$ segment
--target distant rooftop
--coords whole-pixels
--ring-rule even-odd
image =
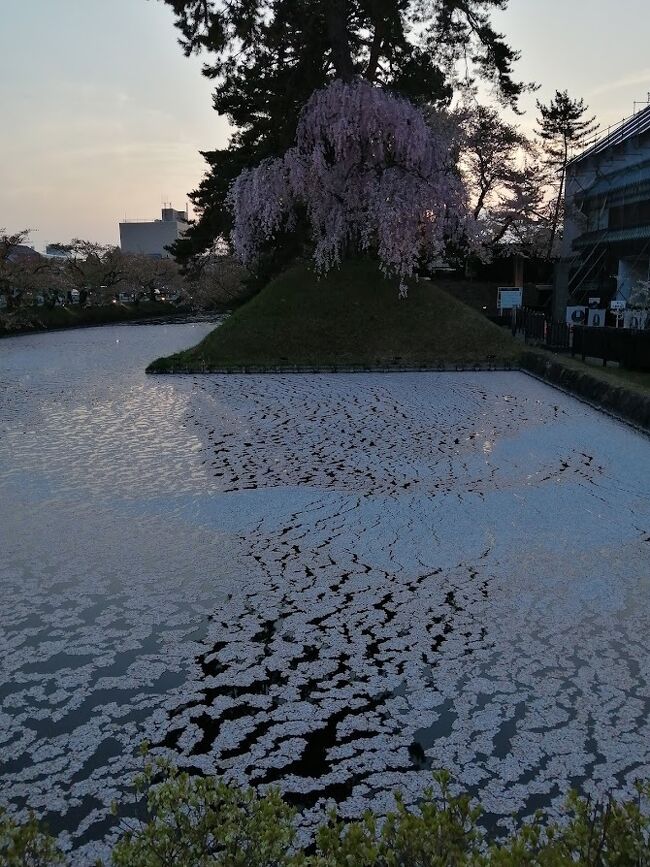
[[[182,222],[188,222],[189,218],[187,210],[181,211],[172,208],[171,205],[165,205],[161,210],[161,217],[153,219],[149,218],[129,218],[125,217],[121,224],[138,223]]]
[[[40,259],[40,254],[32,247],[22,244],[12,245],[9,251],[8,256],[9,261],[15,262],[23,260],[36,259]]]
[[[618,145],[635,136],[650,132],[650,103],[648,106],[628,117],[614,127],[609,129],[606,135],[597,140],[580,154],[569,161],[568,165],[572,165],[583,160],[596,155],[614,146]]]

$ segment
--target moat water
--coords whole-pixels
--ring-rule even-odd
[[[572,785],[597,794],[630,792],[634,779],[650,776],[650,439],[521,373],[463,373],[146,377],[148,361],[197,342],[212,326],[200,323],[109,327],[2,339],[0,351],[0,801],[19,814],[31,809],[46,819],[79,864],[92,863],[115,833],[110,803],[123,796],[141,765],[137,747],[144,739],[183,766],[261,787],[277,784],[300,810],[304,837],[334,799],[345,817],[390,809],[397,787],[415,805],[436,767],[447,767],[459,783],[480,797],[495,826],[504,827],[540,806],[555,811]]]

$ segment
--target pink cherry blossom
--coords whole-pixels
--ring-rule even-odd
[[[313,256],[319,271],[326,271],[339,262],[348,249],[375,250],[385,273],[399,277],[402,291],[405,279],[412,275],[418,263],[440,255],[450,240],[456,240],[467,225],[467,193],[456,164],[457,156],[452,125],[445,116],[426,118],[412,103],[360,79],[349,83],[338,80],[313,94],[300,116],[295,145],[281,158],[265,160],[256,168],[242,172],[228,194],[235,218],[232,239],[237,254],[247,265],[254,262],[263,242],[271,240],[278,231],[293,228],[299,206],[307,213],[313,242]]]

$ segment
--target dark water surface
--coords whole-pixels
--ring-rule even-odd
[[[496,819],[558,803],[571,783],[593,791],[628,791],[636,776],[650,776],[649,686],[650,580],[650,442],[644,437],[520,373],[144,377],[149,360],[197,342],[211,327],[204,324],[107,327],[0,340],[0,798],[14,810],[32,809],[49,819],[81,864],[90,862],[113,825],[107,813],[139,767],[135,748],[144,737],[185,766],[260,785],[278,784],[301,809],[306,833],[332,798],[347,816],[390,807],[395,786],[414,804],[437,766],[444,766],[480,796]]]

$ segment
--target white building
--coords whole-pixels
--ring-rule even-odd
[[[48,243],[46,247],[45,255],[50,258],[53,258],[61,260],[66,260],[71,258],[71,251],[64,245],[57,243]]]
[[[555,316],[563,321],[565,305],[586,303],[590,296],[599,297],[603,306],[613,299],[626,301],[635,285],[641,280],[647,280],[650,274],[650,104],[614,129],[568,164],[566,180],[565,215],[562,254],[556,271]]]
[[[185,233],[188,223],[188,216],[187,211],[178,211],[170,207],[163,207],[160,220],[126,220],[119,223],[120,237],[120,247],[122,252],[142,254],[156,258],[168,258],[172,256],[166,248],[173,243]]]

